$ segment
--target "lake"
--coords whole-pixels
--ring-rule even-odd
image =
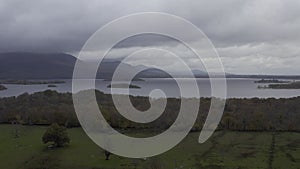
[[[266,84],[258,84],[253,82],[259,79],[251,79],[245,78],[241,79],[233,78],[227,78],[227,98],[250,98],[255,97],[264,98],[268,98],[272,97],[277,98],[286,98],[300,96],[300,89],[258,89],[257,86],[260,85],[268,85]],[[135,81],[131,83],[142,88],[138,89],[130,89],[130,94],[133,95],[148,96],[151,91],[155,89],[159,89],[163,90],[168,97],[180,97],[179,89],[176,82],[172,79],[150,78],[152,79],[143,79],[146,81]],[[33,93],[50,89],[51,90],[55,90],[59,92],[72,92],[72,82],[69,78],[68,80],[63,80],[67,83],[56,84],[57,87],[53,88],[49,88],[47,84],[39,85],[24,85],[4,84],[7,90],[0,91],[0,97],[17,96],[26,92],[29,93]],[[197,81],[201,97],[211,97],[210,84],[209,79],[205,78],[198,78]],[[96,88],[105,93],[110,93],[111,89],[106,87],[111,83],[109,81],[97,80],[96,83]],[[187,79],[180,79],[185,85],[189,90],[191,80]],[[125,89],[117,89],[117,93],[123,94]],[[191,93],[195,92],[191,89],[188,91]],[[158,97],[158,95],[151,95],[154,97]]]

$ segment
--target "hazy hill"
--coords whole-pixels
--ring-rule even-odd
[[[76,59],[74,56],[62,53],[49,53],[45,54],[37,53],[0,53],[0,78],[3,79],[53,79],[68,78],[72,77],[73,69]]]
[[[74,66],[76,61],[76,57],[68,54],[62,53],[28,53],[14,52],[12,53],[0,53],[0,79],[70,79],[72,78]],[[121,64],[125,71],[123,71],[125,77],[129,71],[137,71],[140,69],[140,65],[135,67],[128,64],[124,64],[117,60],[104,60],[101,64],[97,74],[97,78],[107,79],[111,79],[112,76],[116,68]],[[169,77],[169,75],[157,69],[149,69],[137,75],[137,77]],[[88,64],[94,64],[86,62],[88,68]]]
[[[14,52],[9,53],[0,53],[0,79],[71,79],[73,74],[73,69],[76,61],[76,57],[68,54],[62,53],[36,53]],[[122,76],[125,77],[129,72],[133,72],[139,71],[147,67],[143,65],[133,66],[128,64],[122,63],[118,60],[105,59],[101,64],[97,74],[97,79],[111,79],[111,78],[117,67],[121,64],[124,69]],[[281,75],[238,75],[226,73],[226,77],[231,78],[254,78],[277,79],[300,79],[300,76],[296,75],[291,76]],[[170,75],[158,69],[153,68],[149,68],[137,74],[136,78],[163,78],[170,77]],[[194,69],[193,72],[195,77],[202,78],[208,77],[208,74],[204,71]],[[179,78],[190,77],[182,72],[177,72],[175,77],[181,77]],[[213,77],[220,77],[220,74],[216,72],[217,73],[213,73]],[[88,62],[84,64],[93,64],[92,62],[88,63]],[[91,66],[87,65],[86,67],[88,68]]]

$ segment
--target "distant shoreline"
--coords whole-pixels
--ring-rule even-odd
[[[260,79],[262,80],[258,80],[253,83],[290,83],[291,81],[282,80],[274,79]]]
[[[33,85],[48,84],[58,84],[65,83],[65,81],[59,80],[0,80],[0,84],[12,84],[27,85]]]
[[[282,79],[289,80],[300,80],[300,75],[245,75],[231,74],[227,74],[224,76],[216,74],[218,75],[213,75],[210,77],[207,75],[196,75],[193,77],[180,76],[168,77],[157,76],[157,78],[154,74],[153,76],[150,75],[146,77],[137,77],[131,80],[132,81],[144,81],[144,79],[151,79],[155,78],[160,79],[167,79],[178,78],[187,79],[194,78],[199,79],[216,78],[227,78],[238,79],[242,78],[247,79],[273,79],[284,80]],[[72,80],[72,78],[65,78],[61,77],[59,78],[41,78],[25,79],[13,78],[7,79],[9,78],[2,78],[0,81],[0,85],[2,81],[57,81]],[[96,80],[112,81],[111,80],[111,78],[96,78]],[[78,78],[79,81],[81,79],[84,80],[87,78]]]

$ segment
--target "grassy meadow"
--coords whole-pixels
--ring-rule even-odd
[[[0,125],[0,168],[3,169],[136,169],[160,169],[158,168],[169,169],[179,168],[186,169],[268,169],[300,169],[300,133],[286,132],[247,132],[217,131],[208,141],[203,144],[197,143],[199,132],[189,134],[181,143],[169,151],[156,157],[144,159],[133,159],[125,158],[114,155],[111,156],[110,160],[106,160],[103,151],[87,137],[81,128],[72,128],[68,130],[71,141],[69,145],[63,148],[49,149],[42,143],[41,138],[47,127],[41,126],[26,126]],[[16,127],[18,127],[19,137],[16,137]]]

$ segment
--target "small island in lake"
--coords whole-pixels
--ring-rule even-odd
[[[57,87],[57,86],[53,84],[49,84],[48,87],[51,88]]]
[[[296,81],[294,82],[289,83],[277,84],[271,84],[263,86],[260,86],[259,84],[258,89],[300,89],[300,81]]]
[[[33,85],[48,84],[58,84],[65,83],[65,81],[57,80],[49,80],[51,81],[43,80],[0,80],[0,84],[12,84],[27,85]]]
[[[130,81],[146,81],[144,79],[138,78],[134,78]],[[112,81],[112,79],[110,78],[106,78],[108,79],[102,79],[105,81]],[[124,81],[128,80],[126,79],[122,80]],[[122,81],[121,79],[120,81]]]
[[[130,85],[123,83],[119,84],[112,84],[107,86],[107,88],[131,88],[140,89],[141,87],[135,85],[131,85],[130,83]]]
[[[2,90],[6,90],[8,88],[4,87],[6,86],[0,85],[0,92]]]
[[[287,81],[275,79],[262,79],[260,80],[254,81],[254,83],[288,83],[291,81]]]
[[[300,81],[296,81],[294,82],[293,82],[285,84],[272,84],[268,85],[268,88],[275,89],[300,89]]]

